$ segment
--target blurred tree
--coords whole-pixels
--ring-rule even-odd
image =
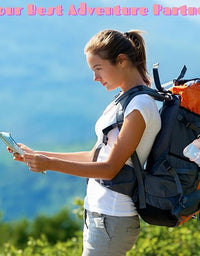
[[[63,209],[55,215],[51,217],[48,217],[43,215],[36,217],[33,223],[32,223],[30,235],[34,238],[40,238],[43,233],[46,237],[49,243],[54,244],[58,241],[66,241],[74,236],[75,232],[79,231],[80,230],[80,226],[78,222],[73,219],[69,213],[69,210],[65,209]]]

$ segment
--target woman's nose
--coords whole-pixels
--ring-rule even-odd
[[[96,81],[100,81],[101,79],[101,78],[98,74],[94,73],[94,75],[93,80]]]

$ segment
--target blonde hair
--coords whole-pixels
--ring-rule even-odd
[[[128,57],[132,64],[136,67],[142,78],[144,82],[148,85],[150,85],[150,81],[147,70],[146,65],[146,58],[145,43],[143,38],[141,35],[141,31],[135,30],[130,31],[125,33],[122,33],[118,31],[112,30],[103,30],[98,33],[92,37],[86,45],[84,51],[85,53],[89,52],[92,54],[100,56],[103,59],[109,60],[112,64],[116,64],[117,58],[119,54],[124,54]]]

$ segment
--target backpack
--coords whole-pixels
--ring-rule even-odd
[[[152,89],[146,86],[140,85],[132,88],[128,91],[115,99],[115,103],[119,106],[116,118],[117,122],[102,130],[104,135],[102,144],[96,150],[93,161],[96,161],[100,150],[103,144],[107,144],[108,134],[115,126],[120,129],[123,122],[123,114],[129,102],[137,95],[142,94],[146,94],[150,95],[163,104],[160,109],[161,123],[161,129],[157,135],[145,165],[145,168],[142,167],[135,151],[131,157],[134,167],[125,165],[116,176],[111,180],[96,180],[101,184],[114,191],[131,196],[139,214],[142,219],[149,224],[162,226],[173,227],[180,225],[192,217],[200,211],[200,168],[183,155],[183,149],[200,135],[200,115],[182,106],[181,105],[181,97],[170,90],[164,89],[161,85],[158,72],[158,65],[155,65],[153,69],[154,80],[157,89]],[[189,83],[195,84],[200,82],[199,78],[186,80],[182,79],[186,71],[185,65],[179,76],[173,82],[176,87]],[[200,105],[200,99],[198,104]]]

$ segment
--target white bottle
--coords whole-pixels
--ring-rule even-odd
[[[191,161],[194,161],[199,167],[200,165],[200,138],[195,140],[192,143],[185,147],[185,149],[183,151],[184,156],[188,157]]]

